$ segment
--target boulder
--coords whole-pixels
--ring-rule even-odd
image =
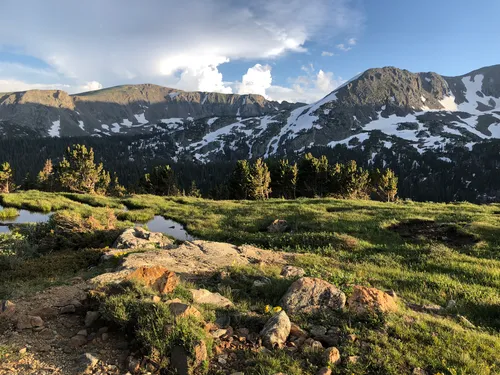
[[[19,318],[17,322],[17,328],[18,330],[31,329],[31,328],[36,329],[40,329],[44,326],[44,322],[43,321],[39,316],[34,316],[27,315],[19,317]]]
[[[269,319],[266,323],[260,334],[262,338],[264,346],[270,349],[277,347],[281,349],[284,345],[290,333],[291,328],[291,324],[290,320],[285,311],[281,311]]]
[[[213,293],[205,289],[191,289],[192,297],[194,302],[200,304],[208,304],[223,308],[232,307],[233,303],[228,299],[224,297],[218,293]]]
[[[100,312],[96,311],[87,311],[85,319],[85,327],[90,327],[99,319],[101,315]]]
[[[150,232],[145,229],[141,227],[136,227],[127,229],[118,237],[113,245],[113,248],[122,249],[134,249],[139,248],[144,249],[151,248],[149,249],[160,248],[167,248],[173,245],[173,242],[167,237],[164,234],[155,232]]]
[[[281,272],[281,276],[288,278],[302,277],[305,275],[305,271],[302,268],[289,265],[287,265],[282,268]]]
[[[291,326],[290,335],[299,338],[307,338],[308,335],[307,332],[300,328],[301,327],[294,323],[291,323]]]
[[[375,288],[369,288],[361,286],[355,286],[353,292],[348,301],[349,311],[357,315],[363,315],[378,312],[386,313],[385,312],[397,311],[398,307],[393,297],[386,293]]]
[[[330,347],[325,350],[324,355],[324,359],[326,364],[335,364],[339,363],[341,359],[339,350],[335,347]]]
[[[286,220],[279,219],[275,219],[267,228],[267,231],[270,233],[282,233],[284,232],[288,229],[288,225]]]
[[[312,313],[317,313],[322,311],[335,310],[339,310],[344,307],[346,299],[345,294],[333,285],[321,279],[317,278],[304,277],[295,281],[290,287],[282,299],[281,305],[289,314]]]
[[[151,288],[155,291],[161,294],[165,294],[173,292],[179,283],[179,279],[175,273],[170,271],[166,267],[157,266],[149,267],[143,266],[138,268],[126,277],[127,280],[135,280]]]

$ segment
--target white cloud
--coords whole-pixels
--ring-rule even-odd
[[[335,55],[333,54],[335,53],[328,51],[323,51],[321,54],[321,56],[325,57],[326,56],[330,57]]]
[[[357,39],[355,38],[351,38],[348,40],[348,44],[351,45],[356,45],[357,41]]]
[[[242,78],[242,82],[239,84],[237,84],[238,88],[238,94],[258,94],[266,96],[266,90],[270,87],[272,83],[271,66],[267,65],[256,64],[254,67],[249,68],[246,74]]]
[[[344,44],[338,44],[336,47],[340,50],[344,51],[348,51],[352,49],[352,48],[347,46]]]
[[[339,86],[345,82],[341,77],[335,77],[332,72],[326,72],[320,69],[317,73],[311,65],[307,71],[307,75],[303,76],[299,76],[290,80],[291,87],[273,86],[266,90],[267,96],[271,99],[281,101],[285,100],[289,102],[300,102],[311,103],[320,99],[333,91]]]
[[[18,80],[12,79],[0,79],[0,93],[19,91],[36,90],[67,90],[71,87],[68,85],[54,83],[52,84],[45,84],[29,83]]]
[[[96,81],[91,81],[89,82],[88,82],[81,88],[85,91],[92,91],[99,90],[103,88],[103,85],[100,83]]]
[[[309,0],[307,6],[300,0],[255,0],[250,2],[239,0],[208,0],[201,2],[197,0],[149,0],[147,6],[140,2],[129,0],[90,0],[83,2],[56,0],[26,0],[20,4],[19,0],[4,0],[2,3],[0,45],[13,45],[24,54],[38,58],[52,67],[53,82],[62,82],[76,88],[93,81],[109,86],[126,83],[152,82],[187,89],[230,92],[231,88],[224,80],[217,66],[229,61],[249,59],[272,59],[289,52],[304,52],[306,42],[318,37],[329,38],[352,32],[362,23],[362,16],[351,0]],[[16,80],[50,85],[49,76],[39,80],[15,75]],[[0,79],[13,78],[0,72]],[[263,86],[254,85],[259,91]]]

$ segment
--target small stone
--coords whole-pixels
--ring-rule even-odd
[[[222,365],[226,365],[227,363],[227,359],[222,356],[221,356],[219,357],[218,358],[218,363],[220,363]]]
[[[61,314],[71,314],[76,312],[76,310],[75,306],[71,304],[72,305],[68,305],[61,308],[60,311]]]
[[[314,351],[319,350],[323,350],[323,345],[321,344],[322,343],[311,338],[309,338],[304,341],[303,348],[305,350],[312,350]]]
[[[310,333],[313,337],[318,336],[325,335],[327,331],[327,329],[323,326],[312,326],[310,330],[309,331]]]
[[[90,327],[100,318],[101,314],[97,311],[87,311],[85,319],[85,327],[89,328]]]
[[[264,287],[270,284],[270,280],[265,280],[265,279],[263,280],[256,280],[253,282],[253,286],[257,288]]]
[[[49,340],[53,339],[55,335],[53,331],[47,328],[44,329],[38,333],[38,336],[43,339],[45,340]]]
[[[324,355],[324,359],[326,364],[335,364],[339,363],[341,359],[339,350],[335,347],[331,347],[326,349]]]
[[[349,356],[347,360],[349,362],[347,363],[356,364],[358,362],[359,358],[359,356]]]
[[[290,335],[299,338],[306,337],[308,336],[307,332],[302,329],[296,324],[292,322],[291,325]]]
[[[14,317],[16,311],[16,307],[14,303],[8,300],[1,300],[0,303],[0,318],[11,319]]]
[[[218,329],[212,332],[211,333],[212,337],[217,338],[219,338],[223,336],[227,333],[227,330],[225,329]]]
[[[237,335],[238,340],[243,341],[247,338],[250,332],[249,329],[245,328],[238,328],[235,332],[236,337]]]
[[[412,375],[428,375],[427,371],[424,370],[420,368],[414,368],[412,372]]]
[[[87,343],[87,339],[85,336],[79,335],[75,335],[70,339],[69,344],[72,347],[78,347],[83,346]]]
[[[289,265],[287,265],[282,268],[281,272],[281,276],[288,278],[302,277],[305,275],[305,271],[302,268]]]
[[[29,316],[31,325],[33,328],[42,327],[44,326],[44,322],[41,317],[37,316]]]
[[[27,348],[25,347],[24,347],[19,350],[19,354],[25,354],[27,352]]]
[[[317,375],[330,375],[332,374],[332,370],[331,369],[327,367],[324,367],[320,369],[317,373]]]
[[[449,300],[447,304],[446,309],[450,310],[451,309],[455,309],[456,307],[456,301],[454,300]]]
[[[109,328],[105,326],[100,328],[99,327],[98,334],[100,334],[107,333],[109,330]]]
[[[270,233],[281,233],[285,232],[288,228],[288,225],[286,220],[280,219],[276,219],[267,227],[267,231]]]
[[[107,341],[109,338],[109,334],[107,333],[103,333],[101,336],[102,341]]]
[[[231,321],[231,316],[227,314],[225,314],[220,316],[216,319],[215,324],[220,328],[226,328],[230,325]]]
[[[85,338],[88,334],[88,331],[85,329],[78,331],[77,335],[85,336]]]
[[[351,342],[355,342],[357,338],[358,337],[354,334],[349,334],[349,336],[348,334],[346,338],[347,340],[347,341]]]

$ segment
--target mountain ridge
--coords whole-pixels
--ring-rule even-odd
[[[270,101],[259,95],[250,94],[246,95],[184,91],[152,84],[124,85],[71,95],[59,90],[32,90],[14,93],[0,94],[0,136],[91,136],[104,137],[119,134],[131,135],[154,134],[153,139],[140,147],[153,148],[161,144],[173,144],[175,157],[205,162],[226,157],[248,158],[301,152],[313,146],[333,147],[343,145],[349,148],[362,147],[362,143],[376,134],[384,148],[397,142],[412,147],[421,153],[429,150],[441,151],[449,145],[462,146],[470,150],[475,143],[500,137],[500,64],[474,70],[461,76],[449,77],[430,72],[415,73],[394,67],[372,68],[356,76],[317,102],[309,104]]]

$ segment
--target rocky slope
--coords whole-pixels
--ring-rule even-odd
[[[341,143],[349,148],[361,147],[364,142],[375,135],[381,147],[389,149],[395,144],[413,147],[420,153],[430,150],[443,151],[447,145],[460,146],[470,149],[477,143],[500,137],[500,65],[479,69],[459,77],[447,77],[434,73],[413,73],[392,67],[367,70],[319,101],[309,105],[271,102],[259,95],[233,95],[183,91],[152,85],[123,86],[71,96],[61,91],[32,91],[0,95],[0,136],[66,136],[87,135],[103,137],[119,134],[148,134],[148,141],[139,140],[135,146],[153,153],[168,146],[169,152],[179,158],[187,158],[204,162],[220,158],[247,158],[285,154],[302,151],[313,146],[335,146]]]

